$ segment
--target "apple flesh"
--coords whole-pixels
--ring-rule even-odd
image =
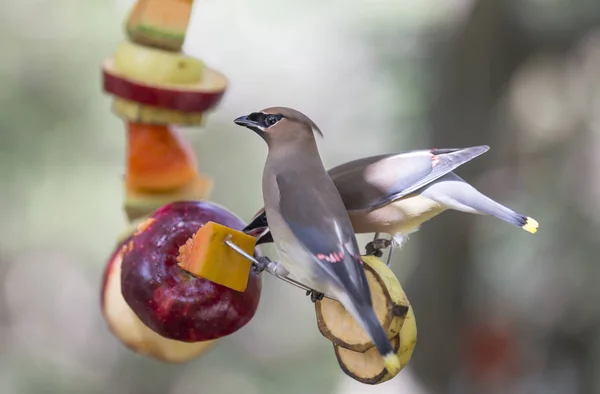
[[[141,104],[137,102],[115,97],[110,110],[117,116],[124,120],[133,122],[157,125],[198,126],[202,124],[204,117],[204,113],[200,112],[186,112],[157,107]]]
[[[216,344],[217,340],[192,343],[188,343],[166,338],[161,336],[146,326],[136,315],[123,298],[121,290],[121,269],[123,245],[132,238],[129,233],[118,246],[109,260],[104,273],[102,286],[101,305],[103,316],[111,332],[127,347],[135,352],[146,355],[167,363],[181,363],[186,362],[199,356],[210,349]]]
[[[194,342],[212,340],[234,333],[248,323],[254,315],[259,303],[262,285],[260,274],[251,272],[246,290],[239,292],[203,278],[196,277],[179,267],[177,258],[180,248],[205,224],[210,221],[241,231],[245,225],[243,221],[224,208],[214,203],[205,201],[178,201],[166,205],[157,210],[131,239],[124,249],[121,274],[122,292],[125,300],[141,321],[161,336],[185,342]]]
[[[118,47],[113,56],[113,61],[114,69],[118,74],[134,80],[155,84],[172,84],[176,85],[197,84],[202,78],[202,73],[204,66],[202,61],[180,52],[173,52],[165,50],[137,44],[128,40],[124,40]]]
[[[202,78],[198,83],[186,85],[144,83],[121,75],[115,67],[113,59],[107,59],[103,65],[103,87],[106,92],[114,96],[127,100],[155,107],[193,113],[204,112],[218,106],[227,88],[228,82],[226,77],[218,71],[205,67],[203,71]]]

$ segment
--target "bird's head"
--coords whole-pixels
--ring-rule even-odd
[[[271,107],[258,112],[254,112],[237,118],[233,121],[238,125],[243,126],[255,132],[265,140],[269,146],[273,143],[277,143],[310,139],[314,141],[314,136],[313,131],[322,136],[322,133],[318,127],[312,120],[302,113],[291,108],[285,107]]]

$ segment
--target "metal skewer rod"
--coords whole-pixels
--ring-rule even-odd
[[[272,275],[284,281],[308,292],[320,293],[301,283],[297,281],[280,275],[275,272],[273,267],[278,263],[271,260],[268,265],[263,269]],[[252,256],[247,253],[237,245],[228,238],[226,238],[224,242],[228,246],[241,255],[252,262],[254,267],[259,268],[262,264]],[[339,301],[334,297],[323,293],[324,297],[332,300]]]

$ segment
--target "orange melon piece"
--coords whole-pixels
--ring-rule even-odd
[[[129,38],[136,43],[173,51],[180,51],[184,42],[186,31],[188,26],[193,4],[193,0],[138,0],[130,12],[126,25],[126,30]]]
[[[181,268],[196,276],[201,277],[234,290],[241,292],[246,290],[251,267],[250,261],[225,244],[226,239],[230,240],[248,254],[253,256],[256,239],[242,232],[214,222],[210,221],[199,229],[196,234],[180,247],[177,259]]]
[[[198,176],[194,152],[188,142],[180,137],[172,127],[167,125],[154,125],[142,123],[127,122],[128,135],[126,183],[129,187],[140,190],[155,191],[167,191],[182,187]]]

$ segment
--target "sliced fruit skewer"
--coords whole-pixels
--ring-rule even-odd
[[[235,227],[243,226],[241,222],[232,221],[217,206],[206,203],[183,202],[185,210],[169,209],[169,203],[180,200],[208,200],[213,184],[212,179],[199,173],[195,153],[191,147],[173,128],[177,125],[200,125],[206,112],[217,107],[229,83],[223,74],[206,66],[202,61],[182,53],[181,49],[190,17],[193,0],[138,0],[131,11],[126,24],[128,37],[102,65],[103,90],[113,97],[112,113],[125,120],[127,132],[127,167],[124,181],[126,214],[130,222],[136,222],[137,234],[131,229],[119,235],[117,248],[106,267],[102,287],[102,307],[103,315],[112,333],[132,350],[167,362],[183,362],[193,359],[211,348],[218,338],[246,324],[254,314],[260,295],[260,276],[248,274],[247,261],[237,262],[243,266],[225,278],[215,278],[237,290],[191,275],[187,269],[170,265],[179,258],[189,265],[183,267],[204,275],[215,274],[214,264],[228,256],[211,249],[200,254],[194,245],[207,241],[202,238],[192,238],[193,232],[207,220],[224,221]],[[188,315],[209,307],[212,299],[237,300],[237,305],[225,309],[238,308],[237,319],[213,313],[212,318],[196,319]],[[160,251],[157,242],[147,246],[142,239],[149,236],[146,230],[156,233],[165,232],[164,237],[182,245],[180,253],[166,245]],[[175,220],[180,231],[173,232],[170,226],[164,227],[145,218],[160,211],[169,220]],[[153,264],[154,274],[149,278],[135,274],[161,253],[164,265]],[[197,292],[194,304],[185,304],[187,297],[177,297],[177,290]],[[182,331],[178,319],[194,321],[194,326]],[[226,294],[222,298],[206,293],[206,305],[201,304],[206,291]],[[204,238],[228,232],[210,231],[206,228]],[[182,238],[183,225],[189,236]],[[140,304],[140,297],[151,296]],[[175,287],[178,278],[183,280]]]

